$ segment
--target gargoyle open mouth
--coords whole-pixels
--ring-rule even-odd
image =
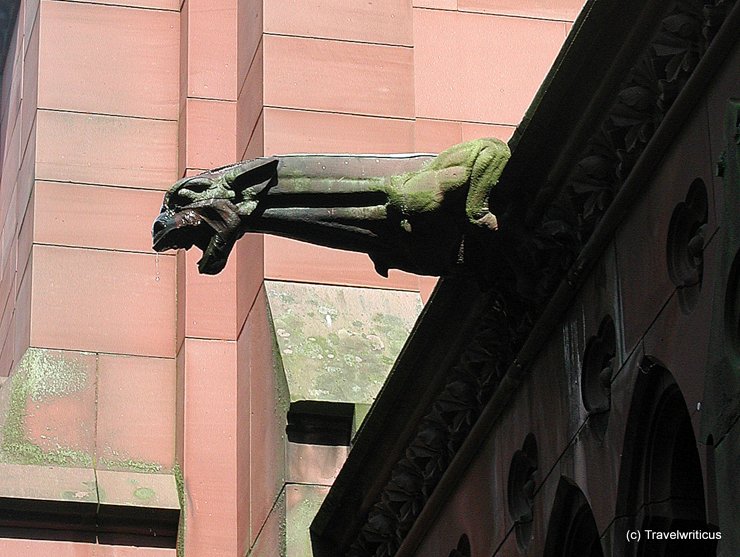
[[[224,268],[233,245],[240,235],[239,230],[239,219],[234,205],[227,200],[211,199],[205,201],[197,202],[184,207],[170,208],[163,206],[160,214],[154,221],[152,232],[154,250],[160,252],[172,249],[189,249],[195,244],[204,254],[198,263],[199,272],[205,274],[216,274]]]

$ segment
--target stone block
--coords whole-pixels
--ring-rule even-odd
[[[421,310],[421,302],[418,293],[376,289],[330,286],[268,281],[266,288],[277,341],[285,370],[291,401],[310,400],[369,403],[374,399],[405,342]]]

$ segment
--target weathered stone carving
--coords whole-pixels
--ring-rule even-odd
[[[154,250],[159,251],[197,246],[204,252],[198,266],[201,273],[214,274],[222,271],[235,241],[248,231],[270,233],[326,246],[369,254],[378,272],[385,276],[391,267],[426,275],[445,275],[466,259],[462,250],[466,235],[485,234],[498,229],[497,217],[488,210],[488,194],[497,182],[509,157],[508,145],[497,139],[479,139],[452,147],[433,159],[426,156],[293,155],[260,159],[239,163],[180,180],[166,193],[162,210],[153,227]]]
[[[687,314],[693,310],[698,302],[703,279],[704,259],[704,249],[706,240],[709,202],[706,187],[700,177],[692,182],[685,200],[677,205],[673,212],[669,228],[667,242],[667,264],[669,276],[676,287],[680,306],[683,312]]]

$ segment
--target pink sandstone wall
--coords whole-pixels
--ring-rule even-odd
[[[173,550],[164,549],[118,546],[108,546],[67,542],[20,540],[2,540],[2,557],[171,557],[175,554]]]
[[[166,420],[171,425],[156,424],[163,431],[172,425],[171,411],[174,404],[175,256],[151,254],[148,225],[160,202],[162,189],[177,176],[177,113],[178,13],[164,3],[145,10],[126,5],[28,0],[23,1],[6,71],[3,122],[2,232],[4,348],[2,374],[7,375],[29,346],[100,354],[100,367],[106,369],[104,381],[116,391],[110,400],[131,400],[152,387],[129,379],[124,385],[115,384],[116,375],[133,373],[157,378],[155,399],[171,400],[162,406],[154,399],[156,420]],[[113,402],[98,409],[103,419],[132,411]],[[114,439],[97,439],[101,456]],[[164,447],[172,446],[170,431],[160,439]],[[169,450],[163,463],[172,466],[175,451]]]
[[[162,190],[179,177],[243,158],[285,152],[436,152],[459,141],[488,134],[508,139],[558,50],[582,2],[577,0],[480,1],[470,0],[383,0],[362,5],[341,0],[276,1],[230,0],[114,0],[98,1],[24,0],[3,83],[1,132],[3,163],[0,190],[0,304],[5,307],[0,324],[0,374],[7,375],[28,347],[60,349],[71,358],[95,354],[89,371],[99,398],[87,406],[88,420],[99,424],[89,448],[100,458],[121,455],[170,468],[176,460],[183,468],[187,493],[185,541],[188,555],[241,557],[257,543],[254,555],[274,555],[284,513],[286,472],[284,425],[274,408],[280,408],[262,278],[415,290],[428,295],[435,281],[393,271],[389,280],[377,277],[367,256],[326,250],[281,239],[254,236],[243,238],[226,270],[215,278],[196,274],[197,253],[153,255],[150,250],[149,225],[159,206]],[[37,542],[0,542],[0,548],[20,547]]]
[[[28,186],[29,157],[24,157],[33,119],[31,111],[21,102],[25,92],[27,96],[32,87],[24,84],[22,77],[25,70],[32,71],[38,54],[37,40],[38,33],[31,35],[29,26],[27,40],[24,25],[20,20],[12,35],[9,51],[6,59],[2,87],[2,114],[0,124],[0,141],[2,145],[2,178],[0,184],[1,251],[0,256],[0,305],[4,306],[0,328],[0,351],[0,375],[7,376],[11,370],[16,359],[25,350],[24,339],[27,335],[27,318],[21,317],[14,311],[18,297],[25,301],[28,296],[28,286],[20,287],[30,250],[30,221],[25,221]],[[23,207],[19,208],[17,183],[22,162],[23,164],[22,191]],[[25,222],[22,247],[19,254],[19,234],[20,224]],[[19,262],[22,267],[20,273],[15,272]]]
[[[30,333],[28,342],[31,346],[98,353],[98,398],[109,403],[97,405],[97,420],[125,420],[133,430],[160,431],[154,454],[144,455],[130,433],[123,432],[95,440],[98,457],[125,454],[171,467],[174,462],[173,427],[175,352],[175,256],[151,254],[147,223],[157,208],[162,189],[176,177],[177,113],[178,14],[168,2],[148,4],[148,9],[119,5],[43,0],[32,31],[38,33],[38,63],[23,75],[37,81],[37,98],[22,99],[38,106],[27,113],[36,119],[25,156],[34,155],[33,188],[20,184],[17,191],[33,192],[33,203],[25,213],[33,213],[32,250],[27,270],[18,269],[20,283],[30,280]],[[99,437],[110,430],[98,428]],[[18,198],[19,208],[27,199]]]
[[[176,256],[152,254],[148,229],[161,201],[162,190],[177,177],[179,44],[179,3],[170,0],[85,2],[46,0],[23,0],[3,79],[2,114],[2,181],[0,185],[0,220],[2,224],[1,334],[0,375],[9,375],[29,348],[52,350],[54,358],[83,365],[87,387],[76,396],[26,415],[28,441],[42,447],[57,445],[86,454],[98,469],[120,470],[124,462],[165,472],[175,464],[175,400]],[[1,555],[46,555],[145,556],[174,555],[174,550],[96,546],[53,542],[0,540]]]
[[[251,409],[252,392],[250,366],[260,353],[271,347],[268,332],[252,337],[246,316],[259,317],[267,325],[267,317],[252,310],[262,281],[262,240],[257,237],[243,239],[224,272],[215,277],[199,276],[195,263],[199,257],[197,253],[180,254],[178,278],[178,459],[182,462],[187,495],[185,546],[188,555],[243,556],[250,547]],[[238,157],[236,146],[237,128],[237,4],[235,0],[186,0],[182,3],[180,25],[180,176],[236,161]],[[260,365],[262,375],[273,376],[270,362]]]

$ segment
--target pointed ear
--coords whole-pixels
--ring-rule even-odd
[[[274,157],[251,160],[238,164],[229,170],[226,179],[228,184],[236,194],[235,203],[245,200],[251,199],[267,186],[277,181],[277,170],[279,159]]]

